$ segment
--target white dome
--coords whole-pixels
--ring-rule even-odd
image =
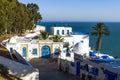
[[[16,35],[15,37],[11,37],[9,41],[9,43],[17,43],[16,39]]]
[[[88,49],[87,45],[83,42],[85,41],[82,41],[76,44],[75,45],[73,49],[73,51],[74,53],[83,55],[89,52]]]

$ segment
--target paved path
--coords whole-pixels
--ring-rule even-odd
[[[35,58],[35,59],[30,60],[30,62],[34,67],[38,68],[40,72],[39,71],[40,76],[40,80],[80,80],[79,77],[80,76],[74,76],[70,74],[66,73],[62,71],[57,70],[57,61],[52,59],[44,59],[40,58],[42,59]]]

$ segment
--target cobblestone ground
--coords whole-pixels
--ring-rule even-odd
[[[49,59],[48,59],[38,58],[40,59],[36,58],[34,59],[33,59],[29,61],[33,66],[34,67],[39,69],[39,74],[40,74],[39,78],[40,76],[40,80],[80,80],[79,77],[80,76],[76,76],[63,72],[64,71],[59,71],[58,69],[57,60]]]

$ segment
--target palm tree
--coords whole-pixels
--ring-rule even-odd
[[[96,43],[96,51],[100,51],[102,38],[102,35],[109,35],[109,33],[110,33],[108,29],[105,25],[104,23],[97,23],[97,24],[94,28],[93,26],[93,31],[90,33],[93,35],[98,36]]]
[[[62,39],[61,35],[56,35],[51,39],[55,42],[63,42],[63,37]]]
[[[48,32],[46,31],[41,31],[40,37],[42,38],[40,39],[46,40],[49,36]]]

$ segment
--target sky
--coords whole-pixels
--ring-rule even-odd
[[[30,3],[34,3],[38,5],[40,9],[41,10],[39,10],[43,18],[42,21],[92,21],[90,22],[95,21],[101,21],[116,22],[120,22],[120,0],[20,0],[18,1],[26,4]]]

